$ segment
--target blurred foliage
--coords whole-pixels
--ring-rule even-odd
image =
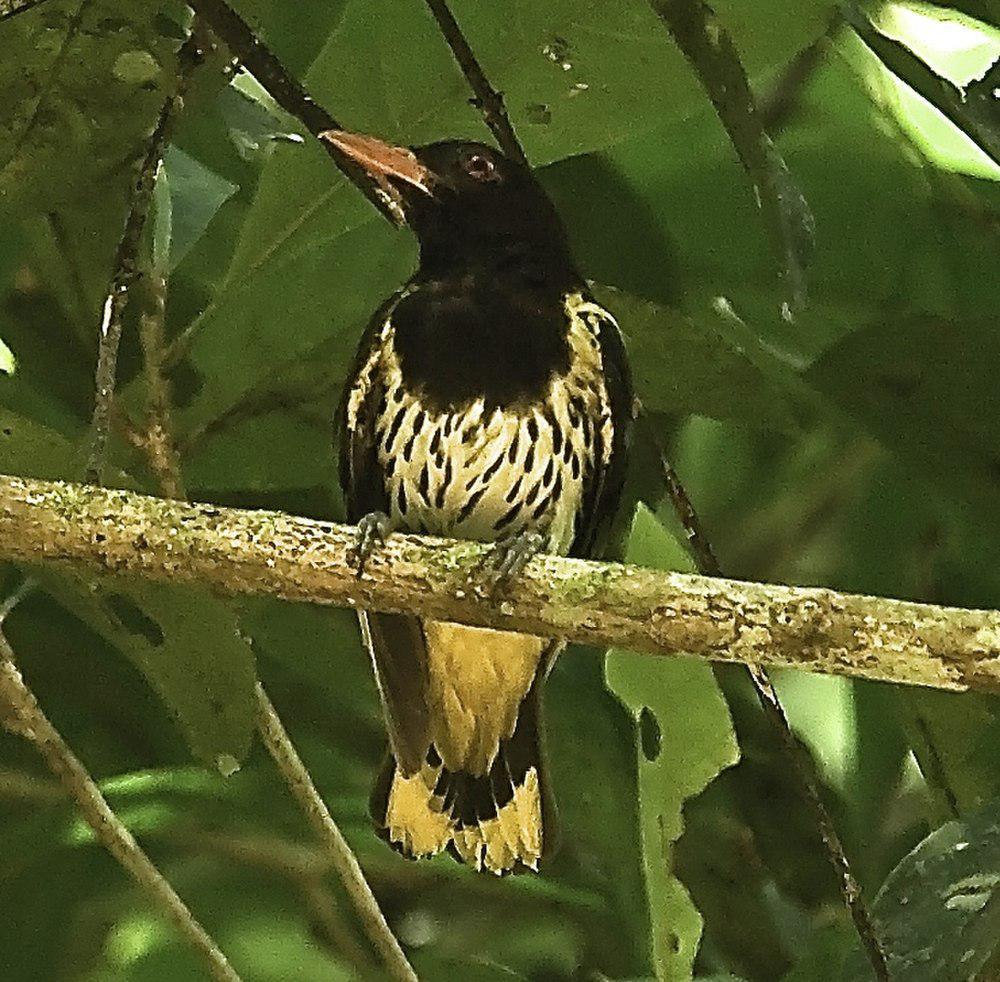
[[[646,2],[455,3],[453,7],[566,222],[581,267],[623,323],[647,415],[635,455],[629,556],[651,565],[690,568],[657,472],[652,438],[667,446],[729,575],[971,605],[1000,607],[1000,418],[996,382],[1000,369],[1000,168],[933,104],[935,76],[969,92],[980,133],[998,132],[994,85],[1000,40],[993,0],[905,7],[870,4],[851,13],[912,51],[922,75],[897,78],[836,15],[836,3],[718,2],[715,10],[739,51],[776,145],[817,220],[807,306],[788,324],[766,227],[732,147],[691,70]],[[808,812],[741,673],[579,649],[560,659],[546,689],[547,744],[561,819],[561,848],[542,876],[492,880],[443,859],[407,865],[370,833],[365,800],[385,746],[375,691],[351,615],[257,599],[224,603],[204,592],[86,583],[49,572],[4,624],[29,682],[114,804],[248,981],[378,977],[378,967],[336,881],[258,745],[249,747],[251,683],[258,671],[423,978],[559,978],[862,979],[866,970]],[[193,498],[328,517],[340,515],[328,420],[365,318],[413,267],[412,238],[389,227],[250,78],[224,76],[221,55],[195,73],[154,200],[155,251],[170,273],[166,322],[185,482]],[[82,470],[100,311],[132,177],[170,80],[190,14],[173,1],[51,0],[0,24],[0,438],[5,472],[75,478]],[[906,980],[957,980],[997,971],[997,846],[1000,704],[991,695],[951,695],[785,673],[777,682],[794,727],[812,753],[847,849]],[[201,966],[98,847],[26,744],[0,735],[3,979],[171,982],[200,977]],[[344,124],[406,141],[487,135],[460,75],[420,0],[243,0],[237,5],[275,51]],[[134,310],[129,311],[120,362],[121,408],[113,449],[118,484],[157,490],[129,435],[144,425],[146,396]],[[3,597],[23,575],[6,569]]]

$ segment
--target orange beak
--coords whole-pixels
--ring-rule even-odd
[[[319,134],[320,138],[326,141],[362,168],[374,180],[400,213],[405,211],[399,189],[391,182],[390,178],[402,181],[430,196],[433,192],[434,174],[421,163],[410,149],[393,145],[368,135],[357,134],[341,130],[328,130]]]

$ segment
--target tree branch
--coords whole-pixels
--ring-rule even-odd
[[[6,728],[30,741],[45,759],[50,769],[74,801],[98,841],[147,893],[159,911],[169,917],[203,958],[212,978],[225,982],[240,982],[240,978],[217,946],[111,808],[90,775],[43,712],[33,694],[26,685],[15,663],[14,654],[5,636],[0,631],[0,716]]]
[[[445,0],[425,0],[475,96],[473,101],[479,110],[501,149],[508,158],[528,166],[528,160],[512,127],[502,95],[493,88],[480,65]]]
[[[200,58],[200,48],[193,33],[184,44],[178,56],[179,64],[174,91],[164,102],[133,187],[129,211],[122,236],[117,247],[112,278],[103,306],[99,337],[98,358],[95,376],[95,403],[92,421],[92,442],[86,469],[86,480],[91,483],[99,483],[102,473],[111,421],[116,381],[118,352],[122,334],[124,314],[131,286],[139,274],[137,258],[141,234],[150,205],[157,174],[169,137],[172,121],[182,106],[184,93],[191,72]]]
[[[480,586],[479,569],[490,545],[396,534],[367,563],[365,576],[358,578],[353,561],[356,529],[272,512],[179,503],[124,491],[6,476],[0,478],[0,559],[24,563],[62,562],[105,573],[131,574],[159,581],[199,582],[220,592],[269,595],[290,600],[394,612],[412,612],[425,617],[660,654],[785,667],[959,691],[972,688],[1000,692],[1000,612],[962,609],[838,593],[830,590],[749,583],[549,556],[537,557],[499,599]]]
[[[401,982],[416,982],[417,977],[386,921],[357,860],[331,815],[294,747],[263,687],[258,683],[256,690],[258,730],[285,781],[328,853],[345,889],[361,918],[367,934],[377,947],[391,976]]]
[[[384,216],[396,225],[402,224],[402,216],[390,198],[360,166],[327,140],[319,139],[322,132],[343,127],[323,106],[312,98],[301,84],[291,76],[279,60],[256,36],[245,20],[223,0],[192,0],[191,6],[277,103],[287,112],[301,122],[320,143],[346,177],[357,186]]]

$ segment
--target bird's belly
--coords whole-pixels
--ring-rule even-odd
[[[414,402],[391,407],[384,416],[379,451],[392,518],[400,527],[413,531],[484,541],[496,540],[529,529],[545,534],[547,551],[567,553],[573,540],[586,478],[593,466],[593,447],[588,437],[591,430],[568,407],[553,402],[519,412],[498,408],[485,411],[481,399],[460,412],[431,414]]]

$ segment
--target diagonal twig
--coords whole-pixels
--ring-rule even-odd
[[[245,20],[224,0],[192,0],[192,7],[246,69],[284,110],[300,121],[311,134],[316,137],[337,166],[351,182],[355,184],[385,217],[396,225],[401,224],[402,217],[392,200],[360,166],[329,141],[319,137],[325,131],[343,128],[339,122],[307,92],[303,85],[292,77],[279,60],[256,36]]]
[[[788,321],[804,306],[806,297],[805,271],[812,253],[815,228],[814,218],[804,197],[792,178],[783,158],[764,129],[748,79],[732,39],[705,0],[651,0],[651,4],[698,76],[752,183],[776,252],[780,260],[780,275],[786,284],[789,295],[782,305],[782,314]]]
[[[864,902],[861,888],[851,870],[849,862],[831,817],[822,799],[813,763],[794,734],[767,670],[759,664],[747,663],[745,667],[764,713],[778,737],[787,759],[791,764],[803,795],[812,813],[829,861],[835,872],[842,897],[878,982],[888,982],[889,978],[885,953],[876,927]],[[665,454],[661,454],[661,462],[668,494],[691,546],[699,571],[707,576],[722,577],[721,567],[687,493],[675,470]]]
[[[501,149],[507,157],[527,166],[528,161],[510,121],[502,95],[492,87],[447,4],[446,0],[425,0],[475,96],[473,102],[479,110]]]
[[[17,668],[13,651],[5,635],[0,630],[0,717],[5,728],[25,738],[34,745],[77,806],[98,841],[146,892],[158,910],[168,917],[202,957],[212,977],[220,982],[240,982],[240,978],[218,947],[112,809],[88,772],[46,716]]]
[[[262,686],[258,683],[256,690],[258,731],[293,795],[326,849],[346,891],[361,919],[369,938],[374,942],[391,976],[400,982],[416,982],[417,977],[389,926],[354,854],[328,809],[290,739],[274,707]]]

